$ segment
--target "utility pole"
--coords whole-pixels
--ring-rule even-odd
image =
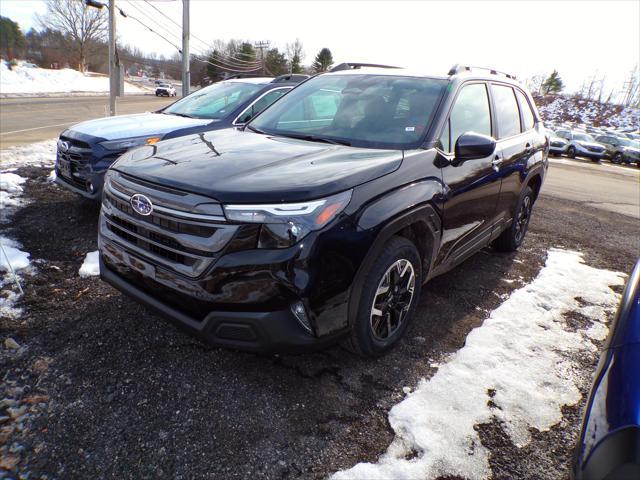
[[[263,76],[266,74],[265,69],[265,60],[264,49],[269,47],[269,42],[267,41],[261,41],[256,43],[255,42],[254,46],[256,49],[260,49],[261,55],[262,74]]]
[[[108,8],[109,22],[109,46],[109,115],[112,116],[116,115],[116,96],[118,95],[120,87],[120,75],[119,66],[116,55],[116,27],[115,0],[109,0]],[[85,0],[84,3],[89,7],[101,9],[107,5],[97,0]]]
[[[189,0],[183,0],[182,48],[182,96],[185,97],[190,93],[190,66],[189,43],[190,30],[189,9]]]
[[[109,103],[109,116],[116,116],[116,96],[119,89],[119,80],[118,82],[119,67],[116,60],[116,25],[115,4],[115,0],[109,0],[109,67],[110,87],[109,92],[110,96]]]

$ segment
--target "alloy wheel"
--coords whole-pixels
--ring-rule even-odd
[[[531,216],[532,204],[531,197],[528,195],[524,197],[522,205],[518,213],[517,217],[515,221],[515,239],[518,244],[520,243],[526,232],[529,221]]]
[[[392,336],[401,326],[407,315],[413,299],[415,286],[415,271],[411,262],[406,259],[399,259],[390,266],[380,280],[374,297],[370,315],[370,324],[374,338],[381,340],[385,340]]]

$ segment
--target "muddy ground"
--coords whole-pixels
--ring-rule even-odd
[[[27,167],[16,172],[32,179],[26,186],[27,205],[15,215],[5,234],[21,242],[33,259],[39,259],[37,276],[26,279],[23,316],[19,320],[0,319],[0,338],[13,337],[21,347],[13,350],[0,345],[0,445],[7,445],[0,469],[0,478],[119,478],[319,479],[361,461],[375,461],[394,438],[386,417],[390,408],[404,397],[403,386],[415,387],[420,378],[432,376],[439,360],[462,347],[470,330],[479,325],[509,292],[532,280],[543,265],[548,248],[561,247],[584,252],[588,265],[629,273],[640,250],[637,219],[585,207],[581,204],[542,195],[536,206],[526,242],[517,254],[505,255],[486,248],[453,271],[430,282],[423,291],[417,315],[400,347],[379,360],[363,360],[337,347],[306,355],[259,355],[212,348],[196,341],[94,277],[82,279],[77,274],[85,254],[96,249],[97,207],[45,181],[48,171]],[[492,451],[491,464],[495,479],[567,479],[570,459],[579,426],[582,404],[564,408],[564,421],[547,432],[532,431],[533,442],[518,450],[498,423],[479,426],[482,442]],[[580,359],[586,376],[595,368],[597,356]]]

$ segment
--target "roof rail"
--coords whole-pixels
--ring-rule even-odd
[[[363,67],[386,68],[396,69],[401,67],[378,64],[364,63],[345,62],[335,66],[330,69],[329,72],[333,72],[338,71],[354,69],[359,69]]]
[[[467,66],[456,64],[449,70],[448,75],[454,75],[462,72],[476,70],[483,70],[487,71],[491,74],[496,75],[500,74],[505,76],[510,79],[515,80],[517,79],[515,75],[509,74],[505,72],[499,71],[495,69],[485,67],[471,66]]]
[[[285,74],[275,77],[270,83],[294,82],[301,82],[309,78],[311,76],[304,74]]]
[[[266,76],[264,75],[252,74],[238,73],[237,74],[233,74],[223,78],[223,80],[235,79],[248,78],[261,78]]]

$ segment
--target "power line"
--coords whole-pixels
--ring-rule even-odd
[[[237,58],[230,55],[226,55],[218,54],[218,61],[223,62],[229,64],[236,62],[240,64],[247,64],[247,66],[254,66],[259,64],[255,61],[249,61]],[[144,2],[167,19],[176,26],[182,30],[182,26],[170,17],[157,7],[147,0],[143,0]],[[207,50],[211,48],[209,43],[201,39],[194,34],[190,32],[190,37],[200,42]],[[201,54],[206,53],[206,49],[204,52],[200,52]],[[167,28],[165,23],[164,28]],[[228,58],[230,60],[225,60]]]
[[[161,38],[174,47],[177,51],[181,53],[181,49],[170,40],[147,25],[137,18],[129,14],[126,14],[120,7],[116,7],[119,11],[122,16],[126,18],[130,18],[134,20],[147,29]]]
[[[258,66],[254,68],[245,69],[231,68],[222,66],[212,62],[208,60],[204,60],[194,55],[193,54],[193,58],[198,61],[204,63],[209,64],[226,71],[242,73],[256,72],[262,68],[261,66]]]

